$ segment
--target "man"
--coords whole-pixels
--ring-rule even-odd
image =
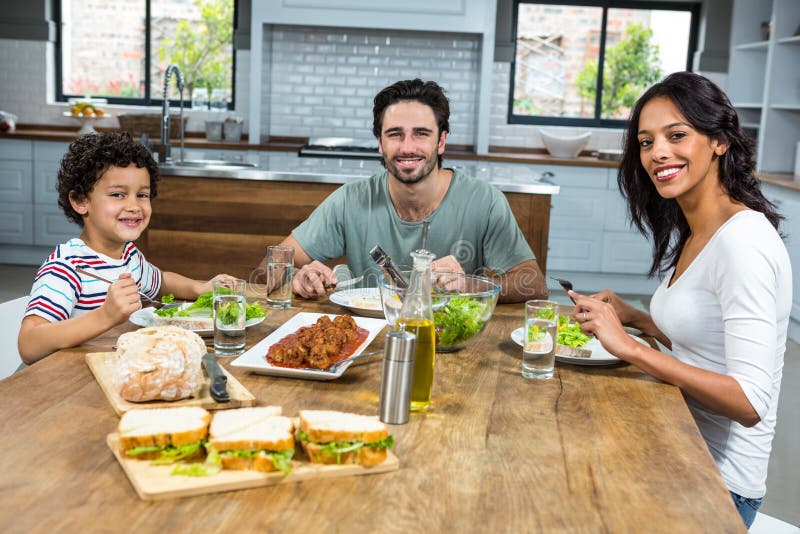
[[[433,271],[481,273],[503,284],[499,302],[518,302],[533,298],[547,298],[548,292],[545,281],[532,252],[520,230],[502,193],[492,186],[441,166],[449,128],[449,103],[438,83],[416,79],[398,82],[382,90],[374,99],[373,128],[386,171],[368,179],[346,184],[335,191],[280,244],[294,247],[296,269],[292,289],[301,297],[324,296],[338,279],[323,262],[346,254],[350,270],[357,274],[376,269],[368,251],[378,244],[398,264],[410,264],[409,252],[420,247],[424,221],[430,222],[427,248],[439,258],[433,265]]]

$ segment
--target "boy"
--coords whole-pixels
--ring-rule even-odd
[[[19,352],[25,364],[30,364],[60,349],[78,345],[126,321],[133,312],[141,308],[140,291],[151,299],[169,292],[182,299],[193,299],[211,289],[211,282],[195,281],[175,273],[165,272],[148,263],[133,243],[147,227],[152,213],[151,198],[156,197],[157,164],[144,146],[133,141],[127,133],[102,133],[83,136],[72,143],[62,161],[58,176],[59,205],[68,218],[84,227],[81,236],[58,246],[38,271],[18,337]],[[80,273],[76,269],[89,271],[114,282],[110,285]],[[228,277],[220,274],[215,279]]]

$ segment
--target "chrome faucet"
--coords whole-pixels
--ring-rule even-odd
[[[170,118],[169,109],[168,88],[171,76],[175,73],[177,86],[180,96],[180,113],[179,117],[180,137],[180,161],[183,161],[184,147],[183,97],[184,83],[183,74],[176,64],[170,64],[165,71],[161,124],[161,140],[164,147],[164,163],[168,163],[172,161],[171,154],[171,146],[169,142],[169,126]]]

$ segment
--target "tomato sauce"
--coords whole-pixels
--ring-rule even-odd
[[[347,343],[343,344],[338,354],[330,357],[330,363],[333,364],[339,361],[347,358],[353,355],[356,351],[364,342],[367,338],[369,334],[368,330],[357,326],[357,338]],[[301,365],[299,366],[290,365],[285,363],[279,363],[272,360],[268,353],[265,358],[270,365],[278,367],[295,368],[306,368]],[[273,345],[277,346],[287,345],[293,342],[295,333],[286,336]]]

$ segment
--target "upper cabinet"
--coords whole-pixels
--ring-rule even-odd
[[[759,171],[789,173],[793,172],[797,146],[800,139],[800,0],[735,0],[733,8],[728,93],[738,113],[743,127],[754,133],[757,140],[757,162]]]

